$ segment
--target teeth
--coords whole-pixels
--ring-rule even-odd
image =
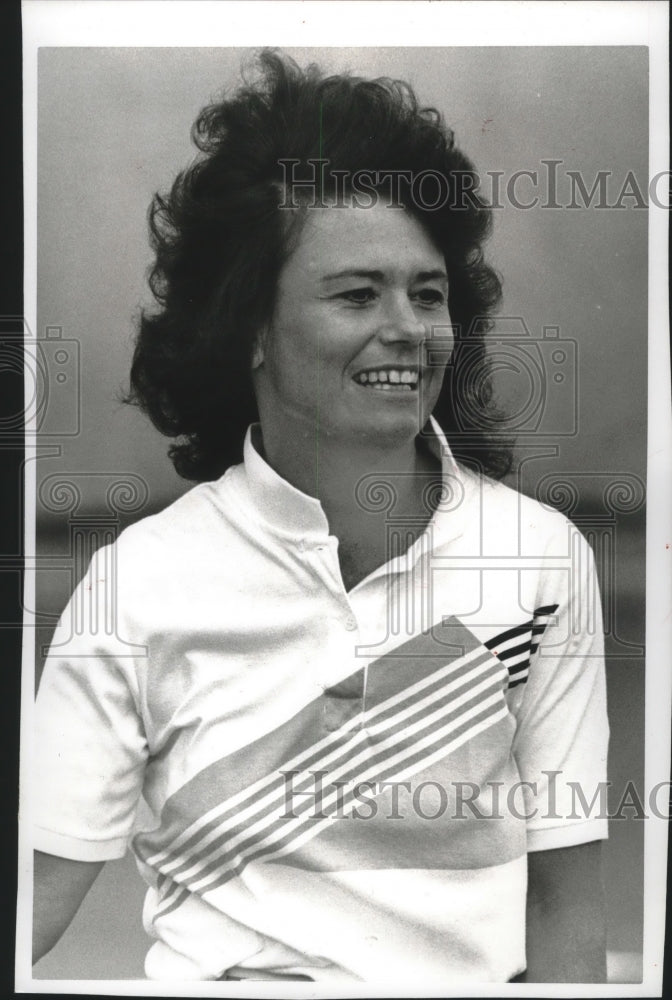
[[[362,385],[370,386],[379,390],[390,390],[393,385],[397,389],[411,390],[417,385],[418,379],[418,373],[409,369],[394,369],[390,370],[386,370],[362,372],[356,376],[356,380]]]

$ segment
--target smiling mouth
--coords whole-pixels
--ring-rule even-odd
[[[372,370],[360,372],[354,376],[354,381],[363,387],[379,391],[394,392],[411,392],[417,390],[419,382],[419,373],[417,369],[409,368],[388,368],[384,369]]]

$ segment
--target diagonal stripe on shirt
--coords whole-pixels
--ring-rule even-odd
[[[232,875],[252,852],[278,850],[278,842],[289,843],[300,835],[306,809],[298,810],[297,829],[278,819],[279,796],[284,792],[281,770],[326,770],[338,780],[366,780],[362,775],[384,775],[391,768],[425,766],[428,752],[449,753],[449,734],[466,733],[478,723],[472,719],[486,705],[486,717],[501,709],[501,666],[462,624],[454,620],[408,641],[370,665],[367,688],[366,731],[361,730],[354,719],[319,741],[313,740],[323,698],[316,699],[280,728],[244,750],[230,755],[205,769],[169,800],[161,822],[168,820],[170,840],[142,834],[134,842],[138,854],[176,885],[175,878],[201,886],[204,879],[221,877],[223,863]],[[236,768],[236,758],[244,755],[244,769]],[[435,733],[439,733],[438,744],[433,743]]]
[[[296,803],[291,811],[298,814],[295,819],[278,821],[266,832],[263,839],[253,836],[237,849],[228,849],[215,856],[205,872],[199,864],[194,865],[191,878],[187,872],[180,876],[190,891],[209,892],[234,878],[251,862],[262,858],[269,860],[295,850],[302,844],[316,836],[331,822],[336,811],[347,814],[356,805],[354,788],[340,794],[336,791],[327,792],[320,801],[319,812],[325,816],[321,821],[308,813],[315,807],[312,800],[303,805]],[[477,707],[473,706],[454,722],[436,728],[417,744],[415,752],[407,750],[397,754],[376,757],[358,776],[358,785],[370,781],[402,781],[439,760],[473,737],[496,723],[507,714],[506,706],[502,703],[501,690],[497,684],[497,690]],[[165,895],[166,908],[161,907],[161,912],[165,912],[184,897],[180,883],[174,882]]]
[[[484,663],[479,661],[457,688],[455,684],[447,685],[442,697],[433,691],[429,697],[418,702],[411,714],[407,709],[370,726],[372,738],[360,731],[354,735],[350,745],[335,759],[318,760],[312,770],[327,771],[330,782],[339,781],[350,783],[378,779],[378,770],[392,762],[405,762],[413,758],[419,745],[433,740],[435,731],[451,732],[477,713],[490,696],[501,697],[501,675],[491,655]],[[239,812],[210,830],[210,834],[198,844],[190,844],[188,859],[180,865],[162,865],[162,870],[175,878],[201,877],[214,867],[219,868],[268,836],[291,825],[283,815],[286,810],[285,779],[263,803],[256,803],[254,808]],[[313,809],[312,794],[314,777],[311,773],[295,783],[294,794],[308,793],[291,809],[301,817]],[[333,792],[322,799],[324,809],[337,806],[337,793]],[[424,767],[424,755],[418,754],[417,763]],[[381,741],[374,740],[380,732],[386,737]]]
[[[324,818],[299,817],[291,826],[287,823],[273,831],[275,835],[258,844],[252,843],[246,855],[237,854],[218,858],[206,877],[186,881],[184,885],[168,880],[159,913],[163,915],[174,909],[193,891],[203,893],[212,892],[238,876],[248,864],[258,860],[271,861],[295,851],[318,835],[333,822],[336,808],[342,817],[349,815],[359,803],[355,798],[355,791],[341,793],[337,803],[335,793],[324,797],[320,804],[320,811],[325,813]],[[501,704],[501,697],[498,691],[487,704],[450,732],[447,728],[437,730],[432,741],[422,746],[416,755],[405,760],[402,765],[397,762],[375,772],[375,781],[403,781],[454,751],[466,742],[493,726],[507,715],[506,706]],[[363,778],[358,787],[372,779]]]
[[[366,713],[367,729],[352,732],[349,740],[323,752],[279,766],[262,792],[242,802],[238,796],[235,805],[228,808],[226,802],[219,814],[204,827],[197,828],[186,842],[181,842],[170,859],[164,851],[161,868],[165,874],[184,876],[193,866],[194,855],[202,859],[204,851],[216,851],[226,839],[232,845],[251,831],[256,834],[283,810],[285,780],[282,773],[294,769],[304,771],[327,770],[331,780],[354,780],[358,768],[370,761],[374,752],[380,755],[399,748],[414,747],[419,732],[450,715],[456,717],[467,707],[480,702],[482,687],[494,685],[497,691],[501,690],[501,678],[496,659],[481,647],[467,658],[441,671],[436,679],[421,688],[422,697],[391,699]],[[296,785],[297,794],[305,790],[312,780],[312,774]],[[149,859],[154,866],[156,859]],[[203,867],[202,860],[196,866]]]
[[[184,881],[193,891],[208,891],[236,877],[250,861],[266,855],[270,858],[288,853],[323,830],[323,824],[315,824],[315,817],[306,815],[313,804],[307,799],[304,804],[297,803],[292,812],[299,813],[292,824],[280,816],[281,802],[276,800],[274,811],[249,829],[244,823],[237,831],[227,831],[213,843],[197,845],[192,855],[162,880],[169,884],[163,887],[168,910],[161,906],[161,912],[167,912],[184,897],[179,884]],[[367,781],[403,780],[442,758],[479,732],[495,723],[507,713],[501,702],[501,683],[499,677],[494,685],[496,693],[484,702],[479,692],[470,701],[466,711],[453,722],[433,732],[425,741],[408,740],[399,753],[384,752],[367,759],[368,768],[330,773],[329,778],[345,783],[356,778],[358,786]],[[331,818],[330,811],[347,809],[355,794],[352,790],[339,798],[339,793],[333,790],[320,800],[320,813],[327,813],[327,823]],[[306,788],[306,781],[296,785],[295,794]]]
[[[360,719],[349,720],[337,731],[316,740],[315,735],[323,732],[322,719],[329,696],[322,694],[308,703],[295,714],[273,730],[206,767],[169,798],[161,815],[160,835],[144,834],[134,841],[142,857],[164,853],[165,844],[180,846],[197,827],[218,819],[226,808],[236,809],[248,796],[263,792],[280,767],[310,767],[312,761],[329,748],[335,749],[350,738],[351,731],[359,726]],[[414,637],[368,665],[367,702],[370,707],[401,694],[412,695],[440,676],[440,671],[447,669],[481,644],[456,618],[447,623],[435,626],[428,632]],[[354,673],[363,675],[364,667]],[[160,859],[152,856],[152,865]]]

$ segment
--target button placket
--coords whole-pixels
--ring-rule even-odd
[[[326,664],[318,668],[322,675],[320,685],[324,697],[323,720],[326,731],[333,732],[363,712],[364,704],[365,673],[355,654],[357,644],[356,640],[359,624],[344,587],[337,556],[337,539],[331,536],[323,540],[310,542],[306,539],[301,540],[299,547],[304,559],[309,562],[335,605],[331,620],[337,622],[342,632],[341,654],[329,641],[329,656],[340,656],[350,664],[350,669],[344,678],[334,683],[333,676],[328,679],[325,673]],[[340,645],[334,636],[335,647]]]
[[[345,670],[345,676],[325,689],[324,725],[328,731],[334,731],[346,723],[355,723],[354,728],[360,729],[365,700],[366,673],[361,660],[356,656],[358,622],[347,600],[344,597],[337,619],[341,637],[336,646],[341,648],[339,653],[335,647],[334,652],[340,659],[338,663],[339,676]]]
[[[322,582],[332,595],[337,588],[341,591],[343,586],[339,567],[331,537],[318,542],[312,542],[302,539],[299,547],[303,554],[304,558],[308,560]]]

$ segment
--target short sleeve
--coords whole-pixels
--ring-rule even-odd
[[[60,619],[49,651],[36,702],[31,790],[34,848],[73,860],[96,861],[121,857],[125,853],[141,794],[147,753],[132,646],[120,636],[115,597],[109,585],[109,567],[115,546],[99,549]]]
[[[549,546],[537,596],[530,674],[514,711],[517,721],[513,750],[524,791],[529,851],[566,847],[607,837],[606,774],[608,739],[604,645],[600,596],[591,548],[576,527],[567,521],[565,528]]]

